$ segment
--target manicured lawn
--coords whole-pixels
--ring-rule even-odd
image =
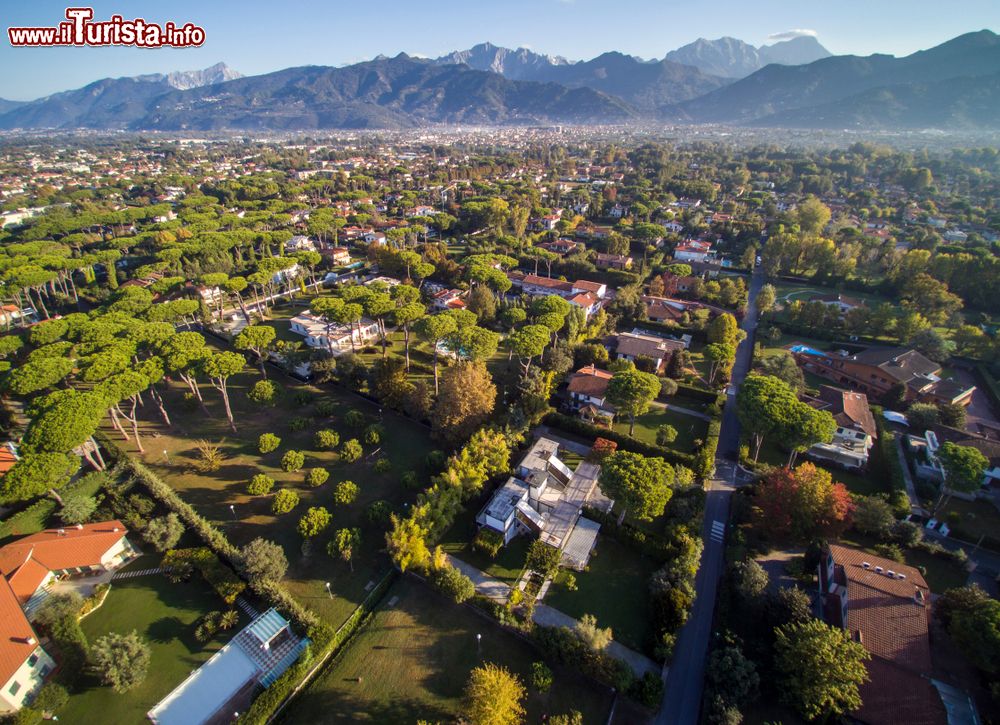
[[[656,430],[661,425],[672,425],[678,433],[676,440],[668,446],[681,452],[690,453],[695,451],[695,440],[703,440],[707,434],[707,422],[689,415],[670,410],[654,403],[648,412],[635,419],[634,437],[638,440],[652,444],[656,444]],[[615,420],[614,431],[627,436],[629,429],[629,421],[622,415]]]
[[[173,584],[160,574],[115,581],[103,605],[84,619],[80,625],[90,642],[109,632],[128,633],[135,629],[150,646],[151,656],[147,677],[140,686],[124,694],[118,694],[89,675],[81,678],[79,689],[58,714],[60,721],[70,723],[141,723],[146,721],[145,714],[247,623],[245,615],[235,629],[222,633],[212,642],[202,644],[194,638],[195,622],[209,611],[224,611],[228,608],[200,577],[196,576],[188,583]],[[155,565],[155,561],[143,559],[131,566]]]
[[[948,522],[952,528],[959,528],[971,543],[977,543],[982,535],[1000,539],[1000,511],[988,501],[978,500],[974,502],[969,502],[952,497],[944,507],[938,518]],[[957,514],[956,520],[952,514]]]
[[[147,417],[145,444],[144,461],[203,515],[222,526],[234,544],[242,545],[259,536],[281,543],[291,564],[284,583],[304,603],[337,625],[364,599],[369,582],[377,582],[390,566],[384,550],[384,525],[368,522],[364,509],[375,500],[387,500],[394,511],[403,513],[429,481],[424,459],[432,447],[427,429],[359,397],[336,388],[321,389],[269,372],[285,391],[276,406],[261,408],[248,400],[245,393],[259,378],[259,372],[249,370],[231,379],[228,386],[239,433],[232,433],[226,421],[219,394],[207,385],[201,389],[211,417],[185,407],[182,396],[186,388],[175,383],[166,397],[174,425],[171,429]],[[351,438],[363,439],[363,428],[349,428],[343,419],[351,409],[365,414],[365,425],[380,422],[385,431],[379,445],[363,444],[364,458],[350,465],[340,460],[338,451],[316,450],[313,438],[317,429],[330,428],[340,433],[341,442]],[[275,491],[285,487],[295,490],[302,499],[293,511],[278,517],[271,513],[272,496],[251,496],[246,493],[247,481],[259,471],[276,479]],[[308,557],[301,552],[302,540],[295,529],[299,517],[311,506],[325,506],[333,516],[331,525],[313,541]],[[328,556],[325,548],[336,530],[343,527],[361,527],[363,545],[356,554],[353,573],[347,563]],[[226,458],[218,472],[202,473],[192,469],[198,439],[220,442]],[[345,507],[332,501],[335,485],[348,479],[359,485],[358,499]],[[304,471],[287,473],[280,469],[281,456],[291,448],[306,453]],[[257,449],[258,436],[272,431],[283,440],[278,450],[262,456]],[[305,483],[305,471],[320,466],[330,473],[329,481],[315,489]],[[322,419],[314,404],[322,399],[334,403],[333,416]],[[379,473],[374,470],[375,461],[383,456],[392,463],[391,471]],[[418,474],[415,488],[407,488],[400,480],[407,470]],[[307,419],[304,430],[291,431],[290,421],[298,416]],[[108,434],[134,454],[134,442],[125,444],[116,432]],[[309,402],[296,402],[298,393],[305,393]],[[333,599],[326,592],[325,583],[330,581]]]
[[[648,589],[649,578],[658,568],[655,561],[635,552],[609,537],[599,536],[596,548],[584,572],[561,571],[545,597],[544,603],[577,619],[586,613],[595,616],[600,627],[612,627],[614,639],[637,651],[648,650],[651,637]],[[577,590],[571,591],[565,587],[568,574],[576,578]]]
[[[477,531],[475,517],[489,496],[484,496],[468,503],[443,538],[441,545],[444,551],[481,570],[493,577],[512,584],[516,581],[524,567],[528,548],[532,539],[527,536],[520,536],[513,539],[509,544],[502,548],[495,559],[491,559],[472,547],[471,542]]]
[[[926,570],[925,577],[928,585],[932,592],[939,594],[950,588],[963,586],[968,578],[968,574],[963,567],[944,557],[933,556],[923,551],[917,550],[903,549],[905,563],[916,568],[922,567]],[[879,542],[852,529],[844,534],[841,538],[841,543],[859,548],[874,554],[874,546]]]
[[[530,644],[506,632],[468,607],[456,606],[415,580],[404,578],[394,586],[372,621],[345,650],[290,707],[281,720],[286,723],[376,723],[453,722],[462,712],[462,696],[470,671],[481,662],[493,662],[514,671],[525,685],[530,685],[531,664],[543,658]],[[606,688],[586,680],[570,669],[554,667],[555,683],[547,695],[530,694],[526,702],[527,722],[540,723],[543,714],[562,714],[574,709],[582,712],[586,723],[604,723],[610,710],[611,696]],[[476,634],[482,634],[481,644],[477,647]],[[387,604],[398,596],[393,607]]]

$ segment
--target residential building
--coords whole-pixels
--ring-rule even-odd
[[[875,421],[868,404],[867,396],[863,393],[844,390],[825,385],[820,387],[818,398],[807,401],[816,408],[828,411],[834,418],[837,428],[832,441],[828,443],[817,443],[807,450],[806,455],[810,457],[834,462],[848,468],[863,468],[867,465],[870,450],[877,436]]]
[[[463,309],[467,306],[464,299],[466,292],[458,289],[443,289],[431,295],[431,305],[435,310]]]
[[[854,308],[865,306],[865,302],[858,298],[851,297],[837,293],[814,296],[811,301],[820,302],[825,305],[838,308],[841,313],[845,313]]]
[[[823,617],[828,624],[846,631],[872,655],[865,665],[870,679],[858,688],[863,705],[851,717],[869,725],[943,725],[950,722],[940,689],[948,688],[932,678],[933,667],[929,630],[931,615],[930,591],[921,573],[915,568],[857,550],[837,545],[830,545],[819,566],[819,592]]]
[[[601,467],[585,461],[574,472],[559,459],[559,442],[540,436],[522,459],[515,472],[494,494],[476,516],[477,524],[502,534],[505,544],[518,535],[537,535],[543,542],[560,550],[563,564],[581,570],[585,567],[596,542],[599,524],[580,516],[584,504],[610,511],[613,502],[603,495],[597,485]]]
[[[944,442],[952,442],[958,445],[975,448],[986,457],[989,463],[981,482],[983,487],[1000,487],[1000,441],[946,426],[936,425],[920,435],[914,434],[906,435],[905,442],[912,455],[914,471],[918,478],[936,482],[946,482],[945,470],[938,456],[938,450]],[[966,493],[951,490],[951,495],[967,500],[975,499],[975,493]]]
[[[595,263],[598,268],[605,269],[611,269],[623,271],[631,268],[633,264],[633,260],[631,256],[614,254],[597,253]]]
[[[687,293],[697,281],[702,281],[700,277],[692,275],[684,276],[675,275],[669,272],[664,272],[662,278],[664,285],[664,295],[669,297],[679,293]]]
[[[599,418],[609,421],[614,418],[614,408],[606,403],[607,389],[613,374],[608,371],[596,368],[593,364],[581,368],[570,376],[567,389],[572,405],[580,411],[582,417],[592,420]]]
[[[565,255],[580,249],[584,249],[584,244],[565,238],[561,238],[554,241],[542,243],[537,245],[539,247],[560,255]]]
[[[19,459],[19,455],[16,444],[10,440],[0,445],[0,477],[6,474],[14,465]]]
[[[347,247],[336,246],[328,249],[323,252],[324,256],[328,259],[331,264],[343,266],[350,264],[352,262],[349,251]]]
[[[677,351],[685,349],[684,341],[658,337],[653,335],[630,332],[618,334],[615,339],[617,344],[616,351],[618,358],[634,362],[639,358],[647,358],[652,360],[654,365],[654,372],[658,373],[662,371],[670,355]]]
[[[320,316],[308,310],[290,319],[290,331],[304,336],[306,345],[313,348],[325,349],[335,356],[352,350],[357,346],[366,344],[378,335],[378,323],[368,318],[363,318],[355,324],[343,324],[329,323]]]
[[[234,705],[241,708],[247,697],[268,688],[290,667],[296,662],[311,641],[296,635],[288,621],[272,607],[256,617],[208,660],[193,672],[146,715],[150,721],[159,725],[199,725],[233,720]]]
[[[296,235],[285,243],[285,252],[289,254],[296,252],[311,251],[316,251],[316,245],[314,241],[308,237],[303,235]]]
[[[532,297],[537,296],[558,295],[570,300],[580,294],[591,293],[599,299],[603,299],[607,293],[607,286],[602,283],[579,280],[571,282],[530,274],[525,274],[515,271],[507,274],[513,284],[520,287],[523,293]]]
[[[967,386],[954,379],[941,379],[942,367],[913,349],[886,347],[871,347],[857,353],[842,351],[827,353],[798,343],[787,347],[799,365],[805,370],[839,384],[879,397],[884,396],[894,385],[901,384],[905,387],[905,399],[933,403],[954,403],[968,406],[976,386]]]
[[[712,243],[698,240],[689,240],[676,246],[673,255],[674,260],[682,262],[688,262],[693,261],[704,262],[713,255]]]
[[[121,522],[115,520],[58,529],[49,529],[19,539],[0,548],[0,679],[0,712],[16,711],[29,702],[55,666],[53,658],[40,644],[30,622],[31,618],[48,596],[50,587],[57,581],[92,576],[115,570],[139,555],[127,539],[127,530]]]

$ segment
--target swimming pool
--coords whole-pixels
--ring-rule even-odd
[[[818,356],[827,356],[827,354],[805,345],[797,344],[789,348],[792,353],[800,353]]]

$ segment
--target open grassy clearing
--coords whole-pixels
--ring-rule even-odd
[[[261,535],[282,545],[291,565],[284,583],[300,600],[337,625],[364,599],[369,582],[377,582],[389,567],[383,544],[384,525],[368,522],[364,509],[375,500],[386,500],[394,511],[403,512],[415,499],[417,491],[427,485],[426,454],[433,448],[426,428],[340,389],[302,385],[288,378],[275,378],[286,390],[274,408],[261,408],[247,399],[246,392],[259,378],[259,373],[250,369],[230,380],[230,395],[239,433],[232,433],[226,421],[220,396],[213,388],[202,386],[209,417],[184,402],[185,387],[174,383],[166,397],[174,425],[171,429],[157,421],[144,424],[146,454],[140,457],[203,515],[221,525],[233,542],[239,546]],[[358,410],[365,414],[365,424],[378,422],[385,428],[381,443],[364,446],[364,458],[350,465],[340,460],[338,451],[318,450],[312,440],[317,429],[336,429],[342,440],[363,437],[363,428],[351,429],[343,422],[348,411]],[[301,501],[293,511],[278,517],[271,513],[272,496],[249,496],[245,489],[250,477],[262,472],[276,479],[275,491],[287,487],[300,495]],[[315,539],[308,556],[302,555],[302,540],[294,528],[300,516],[311,506],[325,506],[334,517],[329,528]],[[363,544],[356,554],[353,573],[348,564],[327,555],[326,546],[337,528],[361,527]],[[192,469],[199,438],[220,443],[226,458],[218,472],[202,473]],[[345,507],[333,503],[334,486],[347,479],[359,485],[358,499]],[[279,465],[284,452],[292,449],[306,452],[304,471],[285,473]],[[261,456],[256,441],[263,432],[273,432],[283,440],[278,450]],[[328,482],[311,489],[305,481],[305,470],[320,466],[331,473]],[[314,402],[327,399],[335,406],[331,418],[320,417]],[[382,456],[392,463],[391,471],[378,474],[373,465]],[[401,478],[407,470],[417,473],[416,487],[404,487]],[[289,423],[296,417],[305,418],[305,429],[292,431]],[[135,454],[135,442],[125,443],[113,430],[108,433]],[[303,404],[295,401],[296,393],[308,393],[311,402]],[[324,583],[330,582],[334,597],[329,598]]]
[[[628,548],[611,538],[600,535],[586,571],[580,572],[561,571],[545,597],[544,603],[577,619],[586,613],[595,616],[600,627],[612,627],[614,639],[637,651],[648,651],[652,636],[648,589],[649,578],[658,568],[655,561]],[[576,579],[576,591],[569,590],[566,585],[568,575]]]
[[[705,421],[686,414],[670,410],[654,403],[648,412],[636,417],[633,438],[651,444],[656,444],[657,428],[662,425],[672,425],[678,433],[676,440],[668,446],[683,453],[692,453],[697,449],[696,441],[704,441],[708,425]],[[614,422],[614,431],[624,435],[629,435],[629,421],[620,415]]]
[[[73,694],[68,703],[58,714],[61,721],[71,723],[95,722],[95,717],[106,723],[146,723],[146,713],[213,654],[247,623],[245,615],[235,628],[218,634],[216,638],[207,643],[198,642],[193,635],[197,619],[211,611],[224,611],[228,608],[200,576],[193,576],[190,582],[172,584],[163,575],[149,575],[114,582],[104,604],[81,622],[82,629],[91,643],[101,636],[110,632],[126,634],[134,630],[150,645],[151,657],[147,677],[142,684],[125,694],[115,693],[110,687],[102,686],[95,677],[88,675],[81,679],[79,691]],[[157,561],[150,557],[143,557],[130,566],[137,569],[156,565]]]
[[[531,664],[542,657],[530,644],[507,632],[469,607],[457,607],[415,580],[404,577],[390,591],[371,622],[344,651],[285,712],[281,722],[372,723],[412,723],[420,719],[432,722],[450,722],[462,713],[462,694],[471,669],[483,662],[493,662],[514,671],[530,689]],[[543,715],[566,713],[575,708],[583,713],[585,723],[604,723],[612,705],[610,691],[566,668],[556,667],[554,685],[547,695],[531,692],[526,702],[529,723],[541,722]],[[481,644],[477,648],[476,634],[482,634]]]
[[[968,574],[962,566],[945,557],[934,556],[919,550],[903,549],[906,564],[925,571],[924,576],[931,591],[938,595],[948,589],[963,586],[968,578]],[[841,536],[841,543],[859,548],[869,552],[875,554],[874,546],[880,542],[871,537],[862,534],[852,529]]]

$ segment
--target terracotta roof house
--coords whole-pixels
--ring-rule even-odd
[[[605,400],[608,386],[613,374],[608,371],[596,368],[593,364],[581,368],[570,376],[567,390],[574,406],[581,409],[589,405],[594,407],[591,417],[595,414],[601,417],[612,418],[614,414],[613,408],[607,405]]]
[[[616,335],[617,346],[616,351],[618,357],[634,362],[637,357],[648,357],[654,361],[654,371],[658,372],[663,369],[666,360],[673,352],[685,349],[685,345],[683,341],[630,332]]]
[[[837,428],[832,441],[828,443],[818,443],[809,448],[807,452],[808,456],[834,462],[848,468],[862,468],[867,465],[870,450],[877,435],[877,428],[865,394],[824,385],[820,387],[818,398],[808,401],[813,407],[830,412],[836,422]]]
[[[126,538],[127,530],[119,520],[56,529],[48,529],[20,539],[0,548],[0,571],[23,606],[45,585],[56,579],[115,569],[135,557],[137,553]]]
[[[120,521],[114,520],[62,529],[48,529],[20,539],[0,548],[0,674],[0,712],[16,711],[28,702],[55,666],[54,660],[39,644],[29,619],[48,595],[47,587],[55,580],[82,576],[114,570],[138,555],[126,538],[127,530]]]
[[[615,254],[596,253],[595,265],[601,269],[605,269],[626,270],[632,268],[633,260],[631,256]]]
[[[14,443],[8,441],[0,446],[0,478],[12,468],[19,458],[17,449]]]
[[[859,688],[863,706],[851,715],[859,721],[873,725],[941,725],[950,721],[938,687],[947,687],[931,678],[933,666],[930,647],[929,624],[931,612],[930,591],[922,575],[915,568],[839,545],[830,545],[819,567],[819,588],[824,618],[827,623],[845,630],[873,656],[866,666],[870,680]]]
[[[793,344],[788,349],[803,369],[842,385],[879,397],[899,383],[906,387],[906,399],[924,402],[969,404],[976,386],[964,386],[955,380],[941,378],[942,367],[915,350],[903,348],[875,346],[853,354],[843,351],[826,353],[801,344]]]

